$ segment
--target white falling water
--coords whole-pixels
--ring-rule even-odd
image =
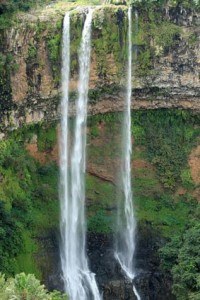
[[[65,290],[71,300],[99,300],[101,299],[95,279],[95,275],[89,269],[85,248],[86,231],[85,220],[85,184],[86,146],[86,129],[87,111],[88,89],[90,65],[90,56],[91,48],[90,43],[91,37],[92,9],[88,10],[83,30],[79,58],[80,71],[79,76],[78,96],[76,110],[74,141],[71,157],[71,179],[68,178],[68,123],[67,119],[68,107],[68,95],[69,67],[70,63],[69,52],[70,39],[69,34],[70,30],[69,21],[69,15],[65,16],[63,35],[63,66],[62,70],[63,86],[62,114],[61,145],[61,159],[60,163],[61,177],[61,186],[60,190],[61,206],[61,228],[62,240],[61,259]]]
[[[66,13],[63,24],[62,57],[62,71],[61,69],[62,77],[62,89],[61,112],[61,123],[60,146],[60,186],[59,193],[61,209],[61,219],[60,223],[61,237],[61,244],[60,248],[61,262],[62,271],[63,275],[65,291],[67,291],[68,269],[70,257],[70,251],[68,243],[69,235],[70,223],[71,221],[69,217],[70,208],[69,197],[69,192],[68,185],[69,187],[68,168],[68,149],[68,110],[69,84],[70,62],[70,18],[69,13]]]
[[[118,226],[119,234],[117,242],[115,256],[124,272],[129,279],[133,280],[135,276],[133,259],[135,251],[135,238],[136,222],[134,214],[133,204],[132,199],[131,176],[131,156],[132,152],[131,129],[131,106],[132,84],[132,16],[131,7],[129,7],[128,12],[128,61],[127,84],[127,93],[126,97],[124,118],[123,133],[123,143],[122,160],[122,164],[121,173],[122,177],[123,205],[119,209],[124,210],[119,212],[118,222]],[[140,300],[140,297],[134,285],[133,290],[138,300]]]

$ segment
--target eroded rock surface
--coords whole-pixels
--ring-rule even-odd
[[[15,66],[8,74],[11,93],[8,98],[0,97],[3,108],[0,115],[2,132],[7,129],[11,130],[25,124],[36,123],[41,121],[58,119],[60,114],[60,100],[61,94],[60,83],[62,24],[64,12],[70,8],[66,5],[59,9],[54,10],[53,6],[41,11],[19,15],[19,21],[9,29],[4,32],[4,52],[12,55],[12,62]],[[168,11],[164,10],[160,13],[163,20],[159,30],[164,30],[167,25],[174,33],[166,41],[158,40],[159,33],[152,32],[147,44],[137,46],[138,58],[133,74],[133,86],[132,109],[180,108],[200,111],[200,32],[199,28],[200,18],[199,13],[176,8]],[[95,9],[92,40],[92,55],[91,62],[89,104],[88,113],[93,114],[104,113],[114,111],[122,111],[124,107],[124,87],[126,83],[126,60],[124,56],[126,49],[126,18],[127,6],[108,6]],[[81,28],[84,21],[84,9],[72,13],[71,35],[72,39],[71,52],[70,115],[75,114],[75,103],[78,80],[78,56],[77,52],[80,42],[81,31],[76,28]],[[146,35],[145,23],[148,18],[143,11],[139,11],[141,32]],[[110,22],[114,24],[111,37]],[[147,66],[143,64],[146,58]],[[163,39],[167,33],[163,32]],[[133,51],[137,45],[133,44]],[[149,56],[151,52],[155,54]]]

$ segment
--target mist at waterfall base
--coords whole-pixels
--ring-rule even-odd
[[[95,278],[95,274],[90,271],[85,250],[86,235],[85,216],[85,180],[86,158],[86,131],[87,111],[88,89],[90,65],[91,39],[92,9],[88,9],[82,35],[79,57],[79,73],[78,96],[76,107],[76,113],[72,152],[70,153],[71,159],[69,159],[68,126],[68,107],[70,56],[70,17],[67,13],[64,20],[63,37],[62,66],[62,82],[63,94],[61,106],[61,131],[60,154],[60,191],[61,213],[61,261],[64,284],[65,291],[69,296],[71,300],[86,300],[90,299],[99,300],[101,299]]]
[[[136,226],[136,221],[134,213],[132,189],[131,184],[131,158],[132,152],[131,129],[131,113],[132,79],[132,9],[133,8],[129,7],[128,12],[128,56],[127,79],[127,89],[125,101],[122,142],[122,150],[120,179],[120,186],[122,193],[122,199],[119,200],[118,207],[117,228],[115,257],[119,263],[123,271],[129,280],[133,280],[136,276],[134,262]],[[138,300],[140,300],[140,295],[133,284],[133,290]],[[137,21],[137,15],[136,17],[136,23]]]

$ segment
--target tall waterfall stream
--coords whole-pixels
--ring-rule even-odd
[[[134,263],[135,243],[135,238],[136,222],[134,213],[134,209],[132,200],[133,196],[132,194],[131,179],[131,156],[132,152],[131,131],[131,113],[132,79],[132,9],[133,8],[129,7],[128,12],[128,57],[127,80],[127,90],[125,102],[124,116],[123,131],[123,147],[122,152],[121,175],[121,182],[123,197],[118,209],[118,227],[115,256],[119,263],[123,271],[127,277],[132,281],[135,277]],[[133,290],[138,300],[140,300],[140,297],[137,291],[135,286],[133,286]]]
[[[69,67],[70,63],[69,59],[70,45],[70,22],[69,14],[65,15],[63,34],[63,60],[62,77],[63,83],[62,116],[61,127],[60,178],[61,222],[61,233],[62,237],[61,254],[61,260],[65,289],[71,300],[86,300],[90,299],[97,300],[101,299],[95,279],[95,275],[89,269],[85,248],[86,231],[85,220],[85,180],[86,158],[86,131],[87,111],[88,89],[90,67],[91,37],[91,27],[93,10],[89,8],[86,18],[83,30],[79,55],[79,65],[80,69],[79,73],[78,96],[76,107],[76,114],[74,136],[74,141],[71,155],[70,168],[70,176],[68,176],[69,149],[68,142],[68,105]]]
[[[85,194],[86,149],[87,104],[88,100],[88,89],[90,68],[91,40],[91,29],[93,10],[89,8],[84,25],[79,54],[79,71],[78,98],[76,104],[76,113],[72,152],[69,154],[69,139],[68,112],[69,90],[70,64],[70,14],[66,13],[63,26],[62,63],[62,85],[61,118],[60,157],[60,186],[61,218],[60,226],[61,228],[61,261],[64,285],[65,290],[71,300],[101,300],[101,296],[98,289],[94,273],[90,271],[86,254]],[[131,280],[135,278],[134,264],[133,260],[135,249],[135,232],[136,224],[132,199],[131,176],[131,156],[132,152],[131,133],[131,105],[132,83],[132,17],[131,8],[128,9],[128,61],[127,84],[127,93],[125,101],[125,106],[123,130],[123,144],[121,174],[122,181],[121,182],[124,198],[123,205],[123,213],[119,212],[118,223],[119,234],[117,239],[115,256],[126,276]],[[141,299],[134,285],[133,290],[138,300]]]
[[[63,275],[65,290],[67,290],[68,283],[70,279],[68,277],[69,270],[71,269],[71,252],[69,248],[68,241],[70,235],[70,238],[72,234],[70,225],[71,221],[71,217],[70,213],[71,207],[69,200],[69,184],[68,163],[69,159],[68,134],[68,112],[69,84],[70,62],[70,17],[68,12],[65,16],[63,24],[63,31],[62,54],[62,90],[61,113],[61,125],[60,148],[60,184],[59,193],[61,209],[61,219],[60,223],[61,235],[61,252],[61,264]]]

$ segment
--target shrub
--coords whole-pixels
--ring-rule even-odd
[[[0,275],[0,296],[1,300],[8,300],[12,299],[25,300],[62,300],[66,299],[66,296],[61,294],[60,292],[56,291],[50,293],[45,289],[44,285],[41,285],[39,280],[37,280],[33,274],[29,274],[27,275],[24,273],[20,273],[15,276],[15,278],[10,278],[6,280],[5,275],[1,274]]]

